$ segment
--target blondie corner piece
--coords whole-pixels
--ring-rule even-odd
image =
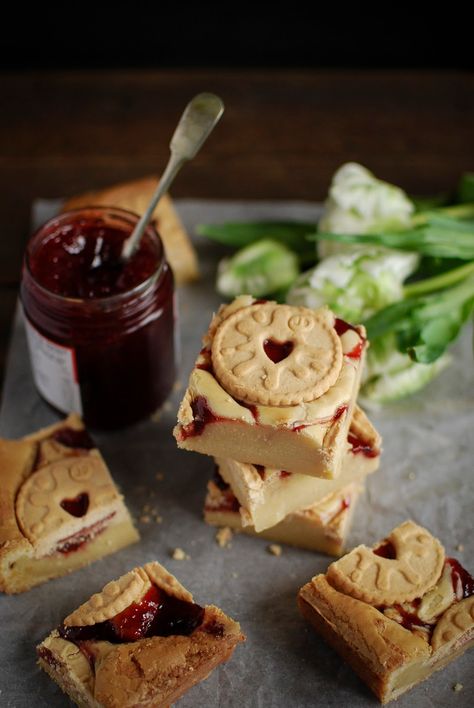
[[[0,590],[9,593],[19,593],[48,580],[66,574],[138,541],[139,536],[133,525],[127,509],[112,479],[105,463],[77,415],[71,414],[67,419],[19,440],[0,439]]]
[[[173,431],[180,448],[301,474],[333,479],[339,474],[349,426],[358,392],[366,345],[365,331],[362,326],[355,327],[339,320],[325,307],[315,310],[263,301],[244,294],[219,310],[203,339],[203,347],[191,373],[187,389],[178,413],[178,424]]]
[[[195,605],[191,594],[156,561],[134,569],[106,586],[66,618],[61,626],[50,634],[37,648],[39,664],[71,699],[81,706],[97,708],[123,708],[135,706],[169,706],[194,685],[207,677],[214,668],[230,658],[237,644],[245,639],[238,624],[216,607]]]
[[[313,626],[354,669],[384,704],[391,701],[458,657],[474,644],[474,580],[456,559],[446,557],[442,544],[425,529],[410,521],[406,521],[392,531],[386,539],[371,549],[362,545],[330,565],[326,574],[316,576],[299,591],[298,604],[303,615]]]
[[[268,540],[338,557],[344,550],[356,504],[363,487],[357,484],[350,484],[328,495],[311,506],[289,514],[276,525],[259,532],[251,525],[243,526],[240,506],[229,485],[216,472],[215,479],[210,481],[204,507],[204,520],[208,525],[226,527]]]

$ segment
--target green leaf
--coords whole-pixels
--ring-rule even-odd
[[[436,196],[428,197],[418,197],[410,196],[415,208],[416,213],[421,212],[430,211],[437,208],[442,207],[450,203],[450,196],[447,192]]]
[[[406,317],[413,309],[413,299],[406,299],[388,306],[373,315],[364,322],[369,340],[375,339],[388,333],[398,330]]]
[[[422,279],[405,285],[404,290],[405,297],[411,297],[420,295],[445,288],[455,284],[470,275],[474,273],[474,261],[469,263],[445,270],[431,277]],[[448,263],[450,261],[443,261]]]
[[[426,218],[426,222],[419,225],[412,229],[400,232],[365,234],[338,234],[321,232],[311,235],[312,239],[325,239],[338,242],[362,245],[376,245],[394,249],[413,251],[429,256],[467,260],[474,260],[474,220],[461,220],[434,212]]]
[[[458,201],[462,203],[470,202],[474,202],[474,173],[470,172],[462,174],[458,188]]]
[[[308,254],[308,234],[314,233],[316,227],[314,223],[293,222],[230,222],[219,224],[204,224],[196,227],[196,232],[201,235],[225,245],[237,248],[243,247],[263,238],[269,238],[285,245],[299,254]],[[315,261],[315,254],[311,251],[312,260]]]
[[[470,316],[474,308],[474,274],[449,288],[418,297],[409,298],[389,306],[378,312],[365,322],[370,340],[392,332],[397,333],[397,340],[400,351],[407,351],[413,360],[423,363],[430,363],[439,358],[460,333],[463,325]]]

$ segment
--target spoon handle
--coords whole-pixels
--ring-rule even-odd
[[[169,187],[184,163],[195,156],[221,117],[224,107],[222,100],[216,95],[209,93],[200,93],[189,102],[184,111],[172,137],[170,144],[171,155],[157,187],[145,212],[140,219],[131,235],[124,243],[121,259],[126,262],[134,253],[160,199]]]

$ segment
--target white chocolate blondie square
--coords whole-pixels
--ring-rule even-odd
[[[222,458],[226,458],[307,475],[332,479],[339,474],[350,422],[358,392],[366,344],[365,331],[362,326],[355,327],[337,319],[327,307],[316,310],[261,301],[245,295],[222,307],[214,317],[203,340],[203,346],[190,377],[188,387],[178,412],[178,422],[174,432],[179,447]]]
[[[37,647],[38,663],[73,701],[83,708],[121,708],[169,706],[191,687],[207,677],[214,668],[231,657],[236,645],[244,639],[239,624],[228,617],[218,608],[212,605],[203,607],[195,603],[191,594],[156,561],[134,569],[106,586],[72,613]]]
[[[372,548],[360,546],[330,565],[326,574],[316,576],[299,591],[298,602],[301,613],[353,668],[384,704],[393,700],[459,656],[474,644],[474,580],[456,559],[446,557],[443,545],[425,529],[410,521],[406,521],[392,531],[386,539]]]
[[[209,482],[204,508],[204,521],[213,526],[225,527],[264,539],[330,555],[339,556],[344,550],[357,500],[362,490],[362,485],[354,483],[347,485],[321,499],[317,503],[289,514],[274,526],[259,532],[251,525],[243,525],[240,505],[230,486],[216,473],[214,479]]]
[[[313,505],[328,495],[348,485],[362,481],[369,474],[377,470],[379,466],[381,439],[377,432],[361,409],[356,405],[350,427],[340,475],[334,480],[319,479],[305,475],[238,462],[227,458],[215,460],[221,476],[231,487],[240,504],[241,522],[243,526],[251,525],[258,532],[276,525],[291,513]]]
[[[118,491],[103,459],[77,415],[71,414],[67,419],[19,440],[0,439],[0,590],[9,593],[23,592],[38,584],[73,571],[135,542],[139,539],[121,495]]]

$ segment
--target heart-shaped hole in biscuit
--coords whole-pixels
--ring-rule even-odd
[[[273,363],[277,364],[289,356],[293,350],[294,346],[292,341],[281,342],[271,339],[265,339],[263,343],[263,348],[266,355]]]
[[[89,495],[85,492],[80,494],[79,494],[74,498],[64,499],[60,502],[60,506],[68,513],[73,516],[78,518],[84,516],[87,512],[89,505]]]

